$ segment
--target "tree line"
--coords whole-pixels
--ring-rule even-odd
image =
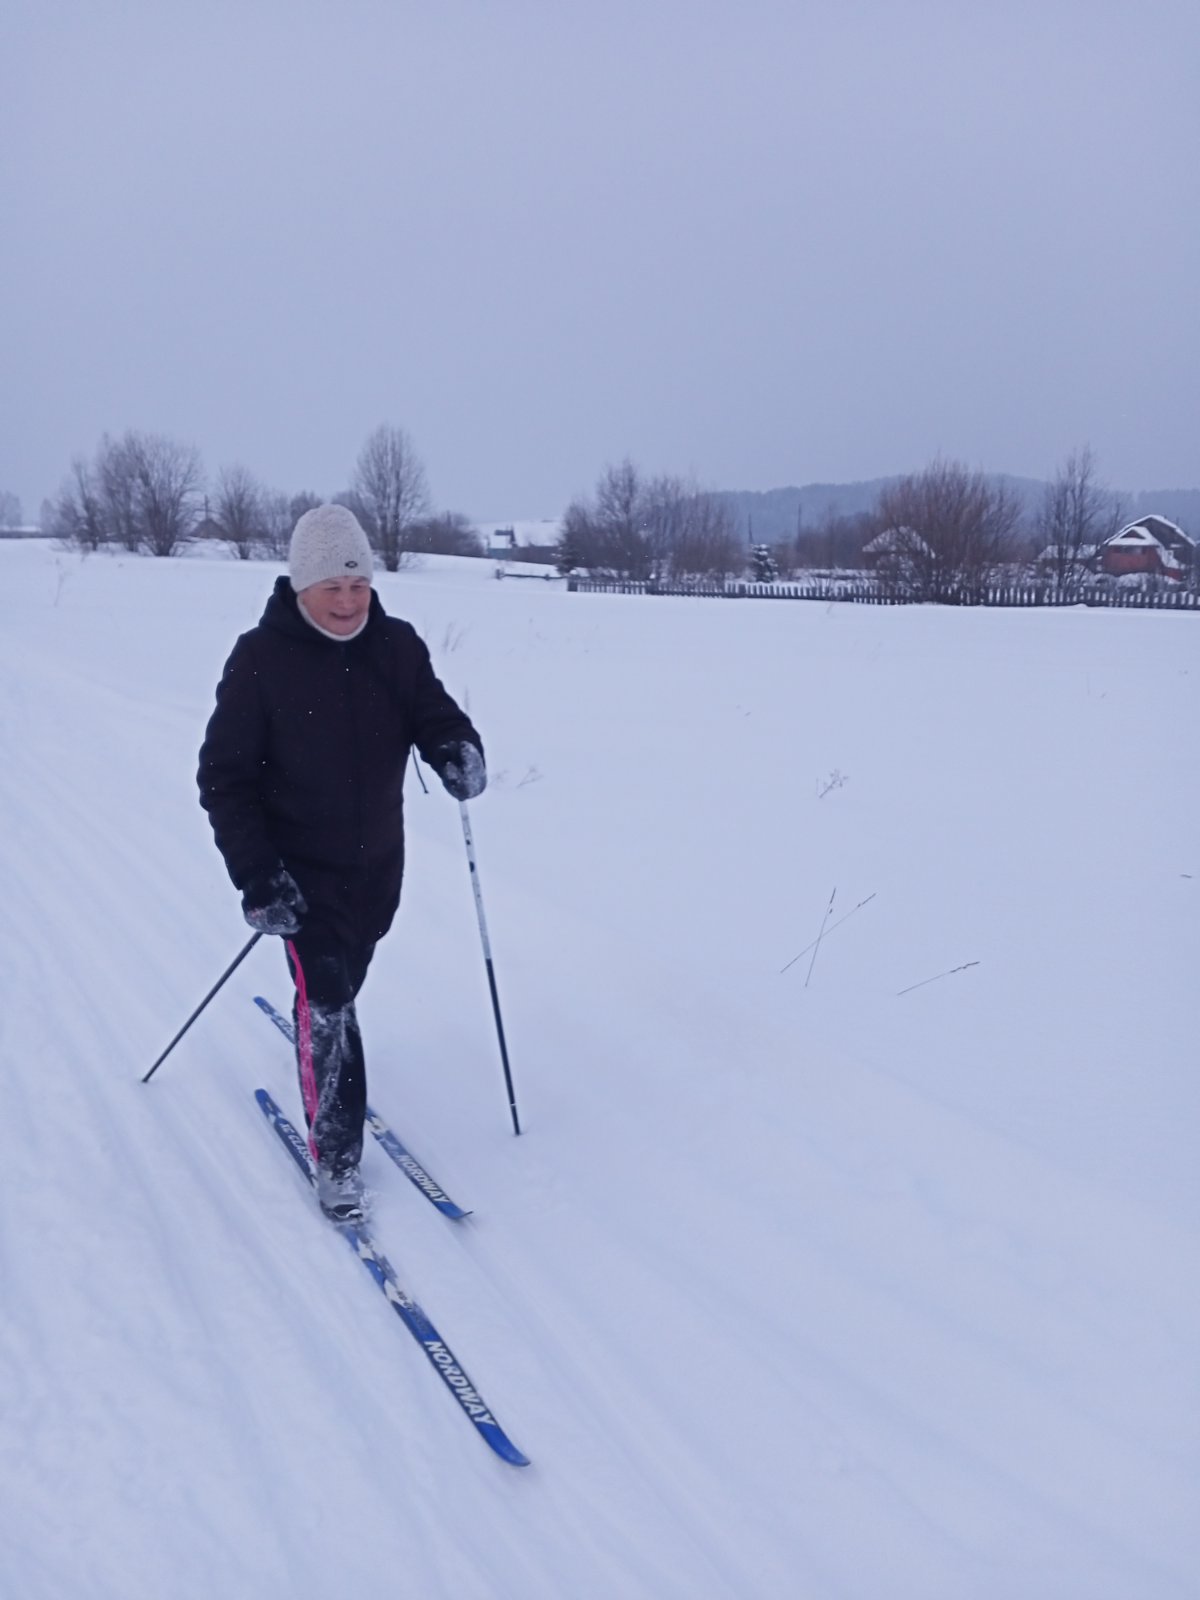
[[[561,574],[584,569],[597,578],[639,582],[672,582],[693,579],[719,579],[745,569],[747,549],[732,512],[719,495],[701,490],[695,483],[666,474],[648,479],[631,460],[605,467],[592,496],[575,498],[565,510],[554,558]]]
[[[43,530],[83,550],[118,549],[161,557],[175,556],[199,538],[222,542],[241,559],[264,555],[284,559],[294,524],[303,512],[322,503],[322,497],[307,490],[292,493],[270,489],[241,463],[221,468],[210,486],[197,449],[160,434],[129,431],[119,437],[104,435],[91,458],[76,456],[56,498],[43,509]],[[383,423],[365,441],[354,467],[349,488],[332,498],[354,510],[387,571],[396,571],[413,553],[484,554],[482,541],[465,514],[434,510],[423,463],[405,430]]]
[[[603,581],[644,582],[718,581],[748,573],[760,582],[796,578],[801,572],[872,569],[878,580],[911,597],[951,598],[989,586],[1002,575],[1041,558],[1041,579],[1061,591],[1079,582],[1096,547],[1119,528],[1125,504],[1100,481],[1095,455],[1086,445],[1071,452],[1046,488],[1042,504],[1029,516],[1021,499],[1004,483],[955,461],[937,458],[921,471],[886,484],[871,511],[847,516],[831,510],[815,528],[798,524],[794,537],[767,545],[747,541],[726,498],[674,477],[645,478],[630,460],[604,470],[592,496],[574,500],[566,511],[555,556],[560,573],[585,572]]]
[[[944,458],[884,486],[872,510],[847,517],[830,510],[820,523],[769,545],[749,543],[727,496],[670,473],[649,476],[630,459],[604,467],[591,494],[574,498],[563,513],[557,544],[513,552],[515,558],[551,560],[562,574],[585,572],[601,580],[650,583],[718,582],[747,574],[761,581],[795,578],[800,572],[871,569],[879,581],[912,598],[951,598],[982,588],[1041,556],[1039,578],[1062,592],[1078,584],[1096,547],[1120,526],[1126,505],[1100,481],[1095,454],[1086,445],[1070,452],[1032,514],[1003,481]],[[175,555],[199,537],[222,542],[242,560],[261,555],[283,559],[297,517],[322,501],[315,493],[272,491],[243,465],[224,466],[208,484],[198,450],[162,435],[130,431],[119,437],[104,436],[91,458],[76,456],[56,499],[43,508],[43,530],[82,549],[114,548],[166,557]],[[434,509],[423,463],[405,429],[382,423],[366,439],[353,466],[348,488],[332,497],[355,511],[386,570],[395,571],[417,553],[483,556],[485,545],[467,516]]]
[[[43,530],[82,550],[118,549],[161,557],[174,557],[199,538],[221,541],[238,557],[285,557],[292,529],[301,513],[322,501],[315,493],[272,491],[241,463],[222,468],[208,484],[198,450],[163,435],[130,431],[119,437],[104,435],[91,458],[76,456],[56,498],[43,508]],[[733,516],[718,496],[675,476],[646,477],[628,460],[604,471],[594,497],[574,500],[564,514],[559,544],[513,551],[514,558],[557,561],[562,571],[581,565],[597,572],[646,579],[714,578],[742,569],[747,555]],[[331,497],[354,510],[387,571],[395,571],[417,553],[484,556],[483,540],[465,514],[433,510],[424,465],[405,430],[384,423],[373,431],[361,448],[347,489]]]

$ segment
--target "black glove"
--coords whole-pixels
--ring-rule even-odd
[[[487,776],[483,754],[471,741],[457,741],[442,746],[432,754],[431,763],[448,793],[458,801],[470,800],[482,793],[486,786]]]
[[[300,889],[286,869],[280,866],[269,873],[262,874],[249,882],[243,892],[242,907],[246,923],[262,934],[292,937],[300,931],[302,918],[308,908]]]

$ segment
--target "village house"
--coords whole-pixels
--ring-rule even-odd
[[[911,527],[891,527],[878,534],[862,548],[863,567],[884,579],[911,581],[922,567],[932,559],[933,551],[924,539]]]
[[[1108,575],[1143,574],[1161,575],[1179,581],[1187,581],[1196,565],[1196,542],[1172,521],[1159,515],[1148,515],[1127,525],[1102,543],[1099,549],[1099,569]]]

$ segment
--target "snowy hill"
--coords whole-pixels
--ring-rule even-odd
[[[374,1103],[474,1217],[449,1224],[370,1146],[378,1240],[533,1464],[519,1471],[494,1459],[301,1187],[251,1098],[260,1083],[299,1116],[286,1046],[250,1002],[289,993],[280,950],[264,940],[147,1087],[138,1079],[248,937],[195,797],[195,754],[231,640],[257,618],[275,573],[259,563],[65,556],[36,541],[0,545],[0,867],[6,900],[0,1021],[6,1095],[0,1363],[6,1394],[0,1460],[4,1600],[375,1600],[405,1594],[477,1600],[1165,1600],[1199,1593],[1200,1323],[1194,980],[1200,865],[1190,827],[1198,765],[1188,721],[1200,637],[1193,617],[1135,613],[834,607],[568,595],[557,585],[494,582],[491,563],[438,560],[376,582],[387,608],[415,623],[485,735],[493,781],[472,811],[524,1134],[511,1136],[455,805],[410,783],[406,899],[360,1001]]]

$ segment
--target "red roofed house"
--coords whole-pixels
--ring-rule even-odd
[[[1100,571],[1113,575],[1136,573],[1158,574],[1180,581],[1186,580],[1192,571],[1196,556],[1196,543],[1174,523],[1159,515],[1148,515],[1128,525],[1102,543],[1099,550]]]

